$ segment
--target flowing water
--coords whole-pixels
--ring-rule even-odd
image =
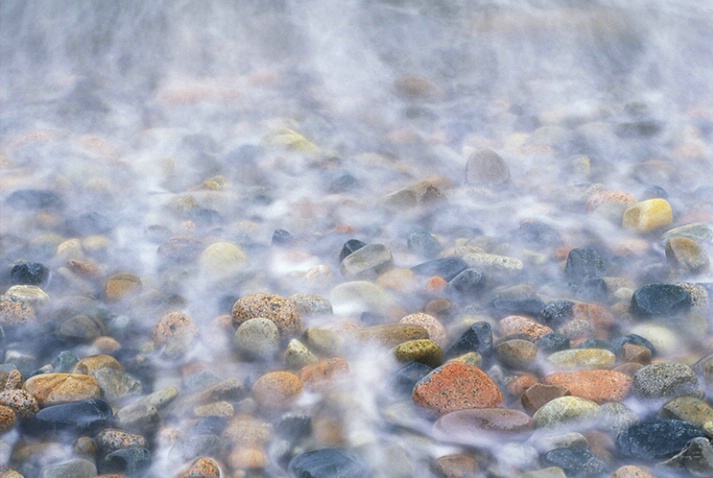
[[[51,362],[61,350],[73,350],[79,358],[102,351],[90,341],[64,341],[53,328],[72,300],[89,299],[122,347],[127,370],[140,381],[143,394],[173,385],[188,395],[187,377],[197,370],[218,380],[236,376],[249,386],[263,373],[286,367],[280,359],[252,362],[237,357],[223,318],[238,298],[258,292],[317,294],[330,300],[334,314],[303,316],[303,328],[351,328],[397,321],[406,314],[429,310],[446,325],[449,346],[475,318],[497,323],[488,306],[500,290],[526,283],[545,300],[574,298],[562,282],[567,249],[592,246],[618,258],[616,273],[632,290],[647,283],[672,281],[713,282],[710,271],[671,278],[659,234],[635,234],[621,226],[621,209],[591,211],[585,204],[597,190],[614,190],[641,200],[665,194],[673,210],[673,227],[693,223],[713,224],[713,7],[702,1],[437,0],[35,1],[0,0],[0,254],[3,292],[13,284],[9,270],[21,260],[47,263],[51,276],[42,286],[51,299],[37,314],[43,323],[31,339],[6,326],[5,363],[15,363],[26,378]],[[269,465],[249,476],[287,476],[280,458],[303,450],[339,446],[360,452],[375,476],[435,476],[430,464],[439,457],[464,451],[480,459],[482,476],[508,476],[542,467],[534,444],[498,440],[461,446],[433,436],[430,418],[389,388],[398,365],[387,347],[345,348],[351,374],[331,392],[305,391],[287,411],[312,415],[316,430],[320,410],[334,411],[321,427],[339,429],[340,439],[318,432],[281,456],[274,443],[265,444]],[[517,272],[494,270],[483,295],[467,304],[453,300],[447,311],[438,309],[440,294],[412,277],[380,278],[385,296],[355,298],[338,286],[351,280],[340,275],[339,252],[348,239],[382,243],[392,250],[395,269],[407,269],[426,260],[406,245],[410,234],[422,231],[435,235],[443,256],[465,244],[521,261]],[[191,351],[170,360],[149,346],[156,322],[170,310],[184,310],[194,321],[201,334]],[[151,434],[152,476],[172,476],[190,462],[170,453],[176,435],[188,434],[196,419],[167,413],[159,431]],[[472,152],[488,148],[505,160],[511,178],[505,188],[484,187],[467,179],[465,166]],[[694,333],[679,333],[663,354],[691,364],[711,351],[709,310]],[[29,475],[61,459],[50,457],[39,465],[23,465],[16,449],[44,438],[27,438],[19,427],[3,436],[3,458]],[[121,271],[140,277],[142,292],[129,300],[111,302],[103,286],[108,278]],[[227,264],[197,258],[207,245],[220,241],[238,245],[245,260]],[[57,201],[47,205],[9,200],[13,192],[26,189],[54,191]],[[521,232],[525,220],[544,224],[558,238],[539,242]],[[255,414],[272,426],[279,418],[260,414],[248,398],[229,404],[234,413]],[[164,248],[176,236],[196,241],[173,253]],[[225,463],[228,452],[222,452],[223,476],[246,476]],[[612,309],[620,297],[613,293],[599,301]],[[45,438],[63,446],[68,458],[71,439]],[[53,336],[44,349],[36,350],[42,334]],[[628,404],[643,415],[648,407],[633,400]],[[278,230],[288,231],[290,237],[281,245]],[[519,400],[509,397],[505,405],[518,409]],[[497,369],[509,378],[522,371]],[[638,325],[626,322],[620,334]]]

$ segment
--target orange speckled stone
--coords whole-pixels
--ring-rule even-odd
[[[443,414],[454,411],[471,408],[496,408],[502,405],[504,398],[502,392],[495,383],[486,373],[474,366],[459,362],[450,362],[434,370],[416,384],[413,391],[413,400],[415,404],[438,414]]]
[[[499,321],[498,325],[501,333],[504,336],[519,334],[524,334],[536,341],[548,334],[553,333],[553,329],[537,322],[531,318],[514,315],[506,317]]]
[[[543,382],[549,385],[557,385],[567,388],[575,396],[591,400],[599,404],[607,402],[614,402],[621,401],[627,397],[632,385],[632,378],[622,373],[609,370],[582,370],[580,371],[565,373],[555,373],[544,377]]]
[[[621,208],[622,212],[627,207],[637,202],[634,196],[624,191],[610,190],[602,190],[596,192],[589,197],[586,203],[586,209],[592,211],[598,209],[600,206]]]
[[[126,298],[141,289],[142,285],[141,279],[136,275],[128,273],[119,273],[110,277],[106,282],[104,288],[104,293],[105,299],[109,302],[116,302]]]
[[[33,307],[22,301],[11,297],[4,296],[0,296],[0,326],[18,326],[36,322],[37,319],[35,311]]]
[[[196,460],[184,471],[178,475],[178,478],[220,478],[221,474],[219,465],[212,459],[207,457],[201,457]]]
[[[538,377],[532,374],[525,374],[518,377],[511,381],[507,385],[507,393],[514,397],[519,397],[529,388],[538,382]]]
[[[447,282],[442,277],[438,276],[433,276],[426,281],[425,288],[426,293],[436,295],[443,291],[447,285]]]
[[[275,294],[263,293],[257,293],[239,299],[234,305],[232,311],[232,324],[236,328],[246,321],[253,318],[263,317],[273,321],[279,330],[281,337],[285,338],[294,336],[299,333],[302,327],[301,319],[295,303],[288,299]]]
[[[35,397],[40,407],[44,407],[54,405],[94,398],[99,398],[101,395],[101,390],[96,380],[91,376],[79,374],[57,373],[49,373],[32,376],[24,383],[24,389]]]
[[[261,376],[254,384],[252,390],[252,395],[257,404],[263,408],[270,411],[282,410],[289,407],[301,392],[303,387],[303,382],[298,376],[292,373],[284,371],[274,371]]]
[[[349,374],[349,367],[347,362],[342,358],[332,358],[308,365],[302,368],[298,374],[301,380],[307,385],[313,387],[323,385],[327,383],[331,383]]]
[[[428,333],[429,338],[443,347],[446,345],[448,339],[446,330],[439,320],[431,315],[424,313],[413,313],[402,318],[399,322],[401,324],[417,325],[425,328]]]

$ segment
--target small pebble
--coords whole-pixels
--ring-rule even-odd
[[[41,478],[94,478],[97,474],[97,469],[94,463],[88,460],[79,458],[81,459],[73,459],[60,464],[53,465],[46,467],[42,470]]]
[[[95,437],[95,441],[99,449],[104,453],[108,453],[120,449],[134,447],[141,447],[145,448],[147,445],[147,441],[143,436],[112,428],[108,428],[103,430]]]
[[[298,477],[323,478],[336,478],[334,470],[338,470],[338,478],[369,478],[371,473],[367,464],[360,456],[351,451],[334,448],[327,448],[302,453],[295,456],[289,463],[288,470],[291,476]]]
[[[252,396],[258,405],[268,411],[279,411],[288,408],[302,392],[303,384],[302,380],[296,375],[285,371],[277,371],[275,372],[270,372],[260,377],[253,386],[252,391]]]
[[[399,322],[401,324],[407,324],[420,326],[424,328],[428,333],[429,338],[438,344],[443,347],[447,341],[447,333],[445,328],[438,319],[428,314],[422,313],[414,313],[403,317]]]
[[[466,171],[466,183],[471,185],[484,187],[488,188],[506,185],[510,182],[510,171],[504,159],[494,151],[486,149],[473,152],[467,160]]]
[[[373,243],[362,247],[348,255],[341,262],[340,269],[342,276],[349,280],[369,279],[373,278],[390,269],[393,265],[393,259],[391,251],[385,245],[377,243]]]
[[[632,424],[617,435],[616,445],[617,451],[621,456],[647,460],[668,458],[682,451],[689,441],[695,438],[705,436],[703,430],[689,423],[678,420],[652,419]]]
[[[118,273],[108,278],[105,283],[104,288],[104,296],[107,301],[111,302],[115,302],[123,300],[136,294],[141,289],[142,285],[141,279],[137,275],[129,273]]]
[[[211,458],[207,457],[200,457],[193,462],[183,471],[178,476],[178,478],[221,478],[221,469],[217,462]]]
[[[427,339],[414,340],[406,341],[396,346],[395,351],[396,359],[400,362],[409,362],[413,361],[423,363],[432,367],[437,367],[442,364],[444,357],[443,350],[434,340]]]
[[[168,358],[173,359],[181,357],[190,351],[195,343],[199,333],[198,329],[192,319],[186,314],[182,312],[171,312],[163,316],[156,325],[153,332],[153,339],[157,346],[162,347],[164,355]]]
[[[276,355],[280,348],[280,336],[278,328],[273,321],[266,318],[253,318],[242,323],[236,330],[233,341],[237,351],[246,358],[250,360],[270,360]]]
[[[509,439],[526,438],[534,427],[534,421],[530,416],[523,412],[516,410],[504,408],[484,408],[482,409],[468,409],[451,412],[440,417],[433,426],[434,434],[444,440],[450,442],[471,445],[486,444],[491,442],[495,439],[507,437]]]
[[[0,434],[3,434],[14,428],[16,421],[16,414],[13,408],[4,405],[0,405]]]
[[[24,423],[24,429],[29,433],[36,435],[43,435],[50,432],[66,432],[78,435],[84,434],[91,435],[107,427],[113,419],[113,412],[108,403],[100,399],[91,399],[82,401],[50,406],[42,409]]]
[[[273,294],[260,293],[247,296],[240,299],[234,304],[232,311],[232,321],[234,328],[238,327],[247,320],[260,317],[269,319],[274,322],[278,329],[282,338],[286,338],[291,337],[299,333],[302,327],[301,319],[296,306],[292,301],[283,297]]]
[[[669,399],[684,396],[702,397],[703,393],[699,384],[697,375],[692,368],[682,363],[672,362],[663,362],[647,365],[636,372],[633,377],[633,389],[638,396],[645,399]]]
[[[633,204],[626,209],[622,217],[622,225],[626,228],[633,230],[640,233],[648,233],[669,225],[673,222],[673,214],[670,204],[664,199],[657,198],[650,199]]]
[[[572,349],[559,351],[549,355],[546,360],[550,364],[557,369],[564,371],[571,370],[611,369],[616,362],[616,357],[611,351],[603,349],[592,349],[586,348],[584,349]]]
[[[532,342],[528,340],[518,339],[509,339],[501,342],[494,346],[495,355],[502,364],[517,370],[530,370],[535,366],[535,362],[537,358],[538,350],[537,346]]]
[[[13,266],[10,273],[10,277],[12,284],[19,285],[40,286],[46,283],[49,277],[49,268],[44,264],[36,262],[25,262]]]
[[[289,369],[299,369],[305,366],[315,363],[319,360],[303,343],[295,339],[291,339],[285,350],[284,357],[285,363]]]
[[[565,425],[571,426],[578,423],[586,424],[594,421],[598,419],[601,413],[601,409],[599,405],[590,400],[573,396],[565,396],[553,399],[542,406],[534,413],[533,419],[537,427],[559,427]]]
[[[605,463],[588,449],[579,447],[567,447],[551,450],[544,454],[541,461],[545,465],[556,466],[564,470],[567,476],[577,477],[596,476],[605,472],[607,467]]]
[[[632,312],[642,317],[661,316],[675,316],[687,312],[692,307],[692,298],[689,292],[684,288],[678,285],[661,283],[656,283],[643,286],[636,290],[633,295],[631,301],[631,306]]]
[[[39,410],[39,406],[38,402],[34,396],[25,390],[13,389],[0,392],[0,405],[7,407],[13,410],[18,417],[22,419],[27,419],[35,415]]]
[[[563,387],[569,390],[572,395],[591,400],[599,404],[606,402],[617,402],[622,401],[627,397],[632,386],[632,379],[628,376],[621,373],[609,370],[582,370],[577,372],[565,373],[557,373],[548,375],[543,378],[543,383],[550,385],[555,385]]]
[[[448,455],[437,458],[432,465],[433,471],[438,478],[464,478],[477,475],[480,470],[479,463],[473,456],[465,454],[458,454],[454,455]]]
[[[713,422],[713,408],[702,399],[691,396],[683,396],[672,399],[662,406],[658,414],[662,418],[682,420],[703,428],[707,422]]]

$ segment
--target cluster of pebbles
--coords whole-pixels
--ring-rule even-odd
[[[644,101],[525,106],[505,97],[481,97],[421,75],[401,75],[381,92],[392,101],[388,116],[374,100],[362,108],[328,96],[320,82],[277,67],[225,79],[165,82],[149,93],[140,113],[100,84],[78,84],[66,97],[26,107],[8,100],[0,147],[0,477],[351,478],[383,477],[488,478],[639,477],[713,476],[713,290],[712,111],[685,105],[661,111]],[[456,119],[470,101],[479,114]]]

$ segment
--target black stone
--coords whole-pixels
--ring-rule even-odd
[[[539,298],[527,297],[522,298],[498,298],[493,300],[491,305],[496,311],[507,315],[516,314],[524,314],[536,316],[540,316],[546,304]]]
[[[446,358],[453,358],[471,352],[479,352],[483,357],[487,357],[491,355],[493,351],[493,337],[491,325],[487,322],[482,321],[474,324],[465,332],[461,336],[446,352]]]
[[[191,431],[191,435],[220,435],[227,426],[228,420],[224,417],[214,416],[210,416],[202,419],[192,427]]]
[[[81,401],[51,406],[42,409],[35,415],[24,423],[24,428],[27,433],[35,435],[41,435],[52,432],[65,432],[77,435],[92,435],[104,428],[111,426],[113,419],[113,413],[110,405],[102,399],[89,399]]]
[[[37,262],[27,262],[14,265],[11,270],[11,280],[12,284],[23,285],[32,285],[39,286],[45,283],[49,276],[49,271],[48,267],[41,263]]]
[[[631,300],[632,312],[641,317],[658,316],[673,316],[687,312],[692,307],[692,299],[690,293],[680,286],[663,283],[656,283],[643,286],[636,290],[633,295]]]
[[[76,235],[83,236],[87,235],[106,234],[110,233],[113,229],[112,221],[108,217],[96,212],[89,213],[85,213],[73,218],[67,219],[64,224],[64,228],[69,235]]]
[[[6,199],[6,204],[13,207],[35,210],[57,210],[63,208],[63,202],[61,198],[56,192],[48,190],[43,190],[26,189],[14,191]]]
[[[654,357],[656,353],[656,349],[654,345],[647,339],[643,337],[636,334],[628,334],[628,335],[616,338],[611,340],[612,347],[612,351],[618,355],[620,354],[622,349],[623,345],[627,344],[631,344],[643,346],[649,349]]]
[[[441,246],[433,235],[425,231],[419,231],[410,234],[407,238],[407,246],[409,250],[418,255],[425,258],[431,258],[436,256],[441,250]]]
[[[485,285],[485,278],[482,272],[474,268],[468,268],[461,272],[448,282],[446,289],[446,291],[454,297],[465,299],[472,299],[479,296]]]
[[[291,478],[369,478],[371,475],[367,464],[359,455],[347,450],[335,448],[328,448],[326,449],[314,450],[299,454],[290,461],[288,468],[288,472]]]
[[[410,362],[396,370],[396,371],[390,382],[392,387],[397,393],[410,396],[416,383],[433,370],[433,368],[428,365],[418,362]]]
[[[344,244],[342,249],[340,253],[339,260],[340,264],[348,255],[366,246],[367,244],[363,242],[356,239],[350,239]]]
[[[284,229],[278,229],[274,231],[272,238],[272,245],[286,245],[290,243],[293,239],[292,234],[288,231]]]
[[[706,436],[704,431],[688,422],[680,420],[669,420],[656,418],[633,424],[618,434],[616,442],[616,450],[621,456],[639,459],[658,459],[670,457],[682,451],[693,438]]]
[[[463,259],[455,257],[447,257],[445,258],[432,260],[412,267],[411,269],[415,274],[423,276],[439,276],[447,281],[451,280],[460,273],[468,268],[467,264]]]
[[[143,473],[151,466],[152,462],[151,452],[148,449],[139,447],[130,447],[117,450],[106,455],[98,461],[98,472],[105,474],[110,474],[119,473],[127,475],[127,477],[134,477],[143,476]]]
[[[282,438],[292,443],[294,443],[303,438],[308,436],[312,431],[312,421],[310,415],[294,414],[288,414],[281,417],[275,428],[276,434]]]
[[[544,336],[539,340],[537,342],[538,349],[542,352],[548,354],[563,350],[569,349],[571,345],[570,340],[560,333],[554,332]]]
[[[587,279],[604,277],[607,269],[607,263],[596,250],[589,248],[575,248],[570,251],[565,267],[565,276],[568,281],[573,284],[581,284]]]
[[[540,322],[552,328],[557,328],[570,320],[573,316],[573,309],[574,303],[567,300],[560,300],[547,303],[540,313]]]
[[[590,477],[605,473],[607,470],[606,464],[587,448],[581,447],[563,447],[550,450],[544,454],[541,461],[544,466],[556,466],[561,468],[568,477]]]

